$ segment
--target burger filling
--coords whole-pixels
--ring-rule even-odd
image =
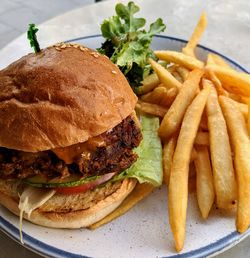
[[[133,153],[133,148],[137,147],[142,139],[142,135],[140,129],[132,116],[129,116],[112,129],[96,137],[90,139],[86,142],[77,144],[64,148],[59,148],[47,151],[35,153],[24,152],[5,148],[0,148],[0,179],[25,179],[39,174],[49,180],[54,177],[65,178],[76,172],[84,177],[103,175],[109,173],[118,173],[130,167],[137,159],[137,154]]]
[[[102,186],[104,187],[94,188],[93,190],[84,192],[77,194],[72,194],[69,199],[67,195],[58,193],[60,194],[55,195],[53,199],[50,199],[42,205],[39,209],[42,212],[67,212],[80,210],[87,209],[96,204],[100,201],[103,200],[110,195],[111,195],[115,192],[120,188],[122,183],[121,181],[116,181],[118,182],[109,182]]]

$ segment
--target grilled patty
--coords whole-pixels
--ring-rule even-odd
[[[137,155],[133,153],[133,148],[137,147],[142,139],[142,135],[140,129],[137,125],[132,116],[129,116],[114,128],[98,136],[98,141],[102,143],[95,145],[91,144],[91,149],[89,142],[96,142],[91,139],[85,143],[73,146],[73,149],[70,145],[71,150],[81,150],[76,152],[75,156],[71,157],[70,162],[68,160],[59,158],[62,156],[54,154],[59,152],[57,151],[47,151],[35,153],[31,153],[8,149],[6,148],[0,148],[0,178],[5,179],[12,179],[16,178],[23,179],[39,174],[45,176],[47,179],[57,177],[66,177],[73,173],[80,173],[85,177],[99,175],[112,172],[118,173],[131,166],[137,159]]]

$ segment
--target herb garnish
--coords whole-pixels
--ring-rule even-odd
[[[104,20],[101,26],[101,31],[103,36],[106,40],[98,50],[100,52],[106,55],[117,65],[127,78],[133,88],[139,86],[141,82],[150,72],[151,68],[147,61],[150,58],[156,59],[153,51],[149,48],[154,35],[165,30],[166,26],[160,18],[150,25],[149,30],[141,29],[146,25],[146,20],[143,18],[135,18],[134,14],[140,10],[138,6],[133,3],[135,2],[129,2],[127,6],[121,3],[116,5],[115,10],[117,15]]]
[[[29,28],[27,32],[27,37],[30,42],[30,46],[34,49],[35,53],[37,53],[41,51],[39,44],[37,40],[36,34],[38,31],[38,29],[35,24],[29,24]]]

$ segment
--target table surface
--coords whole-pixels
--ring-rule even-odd
[[[209,0],[205,1],[195,0],[191,1],[181,0],[140,0],[136,1],[141,8],[141,17],[147,17],[148,23],[159,17],[163,18],[167,25],[167,29],[163,34],[170,36],[188,39],[201,13],[204,9],[207,13],[208,19],[208,26],[205,34],[200,43],[217,51],[229,57],[237,62],[250,71],[250,56],[249,52],[250,32],[250,2],[247,0],[241,0],[237,1],[231,0]],[[39,40],[41,47],[45,47],[54,43],[88,35],[100,34],[99,26],[103,19],[114,13],[114,3],[119,1],[105,1],[100,3],[82,7],[59,16],[39,25]],[[16,59],[31,51],[25,35],[21,35],[0,51],[0,69],[1,69]],[[40,257],[17,244],[2,233],[0,233],[0,257]],[[231,258],[235,257],[242,258],[249,257],[250,247],[250,236],[236,246],[217,256],[219,258]]]
[[[0,2],[0,50],[11,41],[26,31],[28,23],[32,22],[36,24],[39,24],[48,20],[58,15],[83,6],[88,4],[92,4],[96,1],[94,0],[41,0],[2,0]]]

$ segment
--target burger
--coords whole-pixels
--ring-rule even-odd
[[[86,227],[100,220],[117,208],[133,190],[138,182],[142,183],[146,182],[160,185],[162,179],[161,170],[154,172],[159,160],[160,142],[149,133],[158,129],[145,117],[146,137],[151,138],[148,144],[143,136],[140,123],[134,111],[137,99],[124,76],[117,67],[106,57],[88,48],[77,44],[65,43],[60,43],[45,49],[37,53],[28,54],[0,71],[0,203],[15,214],[39,225],[56,228],[75,228]],[[154,160],[147,166],[143,157],[146,153],[151,155]]]

